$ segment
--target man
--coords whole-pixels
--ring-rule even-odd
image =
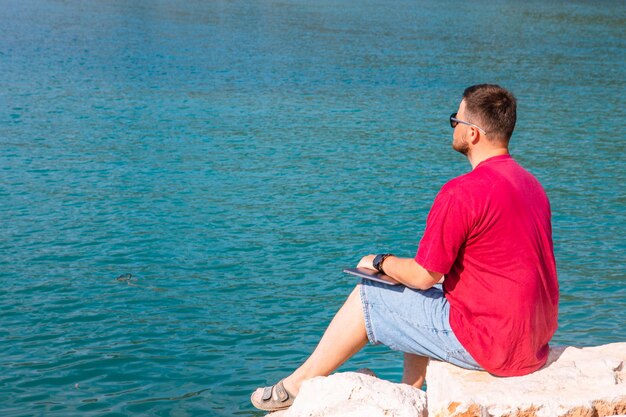
[[[415,258],[402,258],[387,254],[364,256],[357,266],[381,270],[402,285],[394,287],[363,279],[335,316],[312,355],[295,371],[276,385],[255,391],[251,398],[253,405],[265,411],[289,408],[305,379],[330,374],[369,342],[385,344],[393,349],[405,352],[403,382],[418,387],[423,385],[429,358],[445,361],[469,369],[482,369],[499,376],[525,375],[541,368],[547,360],[549,341],[557,328],[558,286],[552,239],[549,201],[539,182],[509,155],[508,146],[516,121],[516,100],[510,92],[496,85],[481,84],[467,88],[457,112],[450,117],[453,134],[453,148],[467,157],[473,170],[446,183],[434,201]],[[442,289],[434,286],[444,277]]]

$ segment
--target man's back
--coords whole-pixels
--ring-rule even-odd
[[[558,285],[553,251],[549,202],[539,182],[508,155],[502,155],[485,160],[471,172],[447,183],[437,197],[428,219],[426,230],[415,260],[425,268],[445,274],[444,291],[451,306],[450,324],[460,342],[485,369],[497,375],[506,376],[525,374],[541,367],[547,358],[549,341],[557,327]]]

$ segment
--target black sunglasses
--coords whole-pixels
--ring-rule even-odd
[[[455,128],[459,123],[474,127],[481,131],[482,133],[486,135],[486,134],[485,130],[476,125],[456,118],[457,114],[458,113],[452,113],[450,117],[450,127]]]

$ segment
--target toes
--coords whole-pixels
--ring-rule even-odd
[[[252,393],[251,398],[253,401],[260,402],[260,401],[262,397],[263,390],[262,388],[258,388]]]

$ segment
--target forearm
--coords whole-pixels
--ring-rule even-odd
[[[442,274],[434,272],[430,272],[422,267],[412,258],[403,258],[392,256],[384,260],[383,267],[385,273],[408,287],[422,290],[429,289],[439,281],[442,276]]]
[[[412,288],[423,290],[430,288],[438,282],[442,278],[443,274],[429,271],[420,266],[413,258],[405,258],[390,256],[383,261],[383,269],[385,274],[396,280],[406,286]],[[368,255],[361,260],[359,266],[375,269],[373,265],[374,255]]]

